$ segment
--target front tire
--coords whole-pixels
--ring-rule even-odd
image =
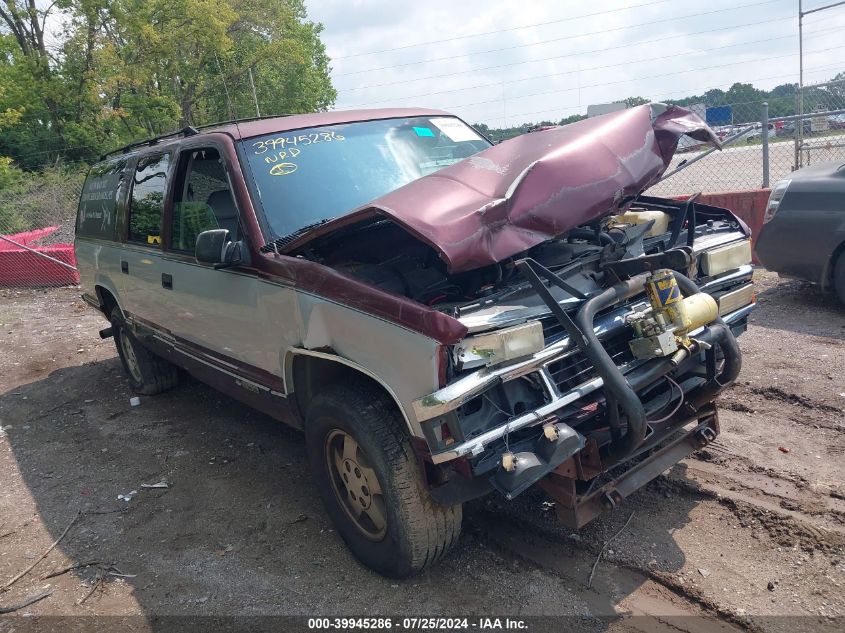
[[[144,347],[126,326],[122,313],[119,308],[115,307],[111,315],[110,321],[112,325],[113,335],[119,356],[129,381],[131,388],[136,392],[143,395],[153,395],[167,390],[178,385],[179,376],[177,367],[166,360],[157,356]]]
[[[461,505],[442,507],[432,499],[423,482],[421,469],[404,428],[404,422],[392,401],[381,391],[365,383],[352,386],[332,385],[316,396],[308,407],[305,432],[308,454],[324,504],[335,526],[351,551],[364,565],[388,577],[403,578],[416,574],[439,560],[459,538],[462,516]]]

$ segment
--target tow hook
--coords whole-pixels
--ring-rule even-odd
[[[605,511],[610,511],[616,508],[622,501],[622,497],[615,488],[604,493],[601,498],[601,504]]]
[[[700,429],[696,435],[698,444],[700,448],[705,446],[711,442],[716,438],[716,433],[711,427],[705,427]]]
[[[115,334],[114,333],[113,327],[108,327],[99,331],[99,335],[101,339],[106,339],[111,337]]]

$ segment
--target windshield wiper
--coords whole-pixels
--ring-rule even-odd
[[[284,248],[289,244],[306,233],[326,223],[331,221],[336,218],[326,218],[314,223],[302,227],[289,234],[275,239],[262,246],[260,250],[263,252],[278,252],[278,250]]]

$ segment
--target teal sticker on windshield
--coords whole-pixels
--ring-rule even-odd
[[[423,137],[434,137],[434,133],[431,129],[423,127],[412,127],[418,136]]]

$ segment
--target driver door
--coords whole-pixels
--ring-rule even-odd
[[[162,272],[170,275],[170,309],[166,319],[166,327],[179,343],[193,353],[232,358],[243,363],[260,366],[266,364],[255,333],[264,331],[260,322],[262,317],[258,304],[258,279],[237,268],[218,269],[198,263],[194,256],[196,237],[202,231],[221,228],[229,230],[232,241],[244,238],[236,205],[224,164],[217,149],[210,147],[185,149],[179,155],[175,175],[172,212],[169,217],[167,253],[162,264]]]

